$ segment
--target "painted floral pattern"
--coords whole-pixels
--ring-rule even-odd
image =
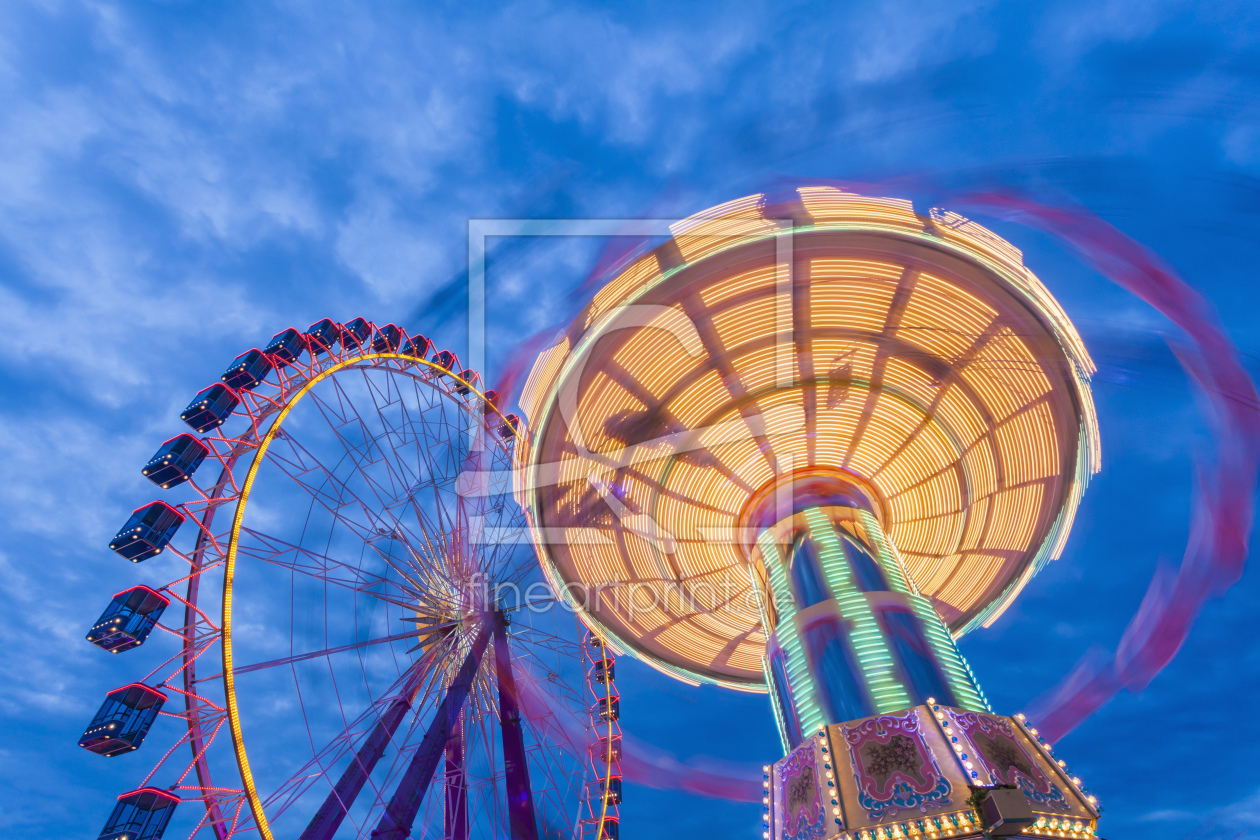
[[[783,815],[782,840],[815,840],[825,835],[825,812],[821,795],[813,743],[808,742],[798,747],[783,763],[780,770],[780,801]]]
[[[1021,743],[1010,722],[1002,718],[970,712],[960,714],[955,712],[953,716],[956,726],[972,744],[978,757],[996,783],[1017,786],[1033,803],[1067,811],[1070,807],[1061,790],[1055,785]]]
[[[859,801],[872,820],[877,820],[910,810],[925,812],[930,808],[944,807],[949,804],[951,787],[923,739],[917,714],[911,711],[902,716],[886,715],[864,720],[856,726],[843,729],[858,783]]]

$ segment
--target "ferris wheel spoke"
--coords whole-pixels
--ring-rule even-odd
[[[363,447],[341,436],[344,449],[344,458],[349,460],[355,472],[376,498],[380,511],[391,511],[399,502],[398,498],[404,486],[414,488],[429,483],[417,473],[413,479],[399,473],[406,471],[402,464],[395,465],[388,457],[374,455],[370,450],[375,441],[370,433],[365,430],[367,439]],[[342,496],[347,496],[358,502],[366,517],[373,520],[373,526],[379,529],[380,523],[374,513],[347,484],[347,480],[338,478],[336,469],[320,464],[316,458],[303,448],[302,456],[320,466],[326,481],[336,485]],[[380,465],[389,473],[391,483],[395,488],[393,493],[386,492],[385,488],[366,467]],[[293,477],[303,483],[312,495],[321,495],[321,489]],[[438,474],[427,464],[428,481],[433,481]],[[392,450],[381,448],[378,443],[375,447],[383,452]],[[418,447],[419,451],[424,452],[424,447]],[[301,447],[295,440],[295,446]]]
[[[410,480],[403,476],[398,475],[398,471],[386,460],[377,462],[352,460],[352,464],[359,474],[360,481],[368,487],[375,499],[379,510],[384,511],[390,511],[398,502],[401,490],[396,488],[405,487],[418,482],[418,475],[415,481]],[[376,466],[381,465],[388,477],[390,485],[395,485],[395,489],[391,492],[383,483],[379,481],[372,471],[367,470],[364,466]]]
[[[566,709],[562,710],[568,717],[570,722],[567,727],[560,719],[558,713],[552,709],[542,713],[534,712],[526,720],[527,728],[535,745],[537,764],[547,768],[560,762],[554,754],[550,756],[538,746],[548,742],[557,747],[570,757],[575,757],[586,753],[588,746],[588,730],[581,721],[581,715],[577,709]],[[572,790],[579,790],[586,781],[575,774],[564,777]],[[557,790],[563,787],[551,777],[551,786]],[[552,758],[552,762],[545,761],[548,757]]]
[[[398,746],[388,764],[387,770],[379,783],[369,777],[368,784],[371,788],[372,802],[363,821],[371,823],[374,814],[383,814],[387,806],[385,791],[395,786],[404,771],[408,756],[413,754],[415,750],[408,750],[405,745],[412,740],[423,717],[423,709],[427,707],[427,701],[436,699],[441,693],[444,697],[443,687],[448,682],[447,677],[452,658],[461,652],[459,645],[445,644],[440,658],[441,665],[431,669],[422,682],[420,690],[416,692],[417,702],[412,704],[415,710],[406,733],[394,739]],[[420,703],[419,698],[425,698],[425,703]],[[456,637],[449,637],[448,642]]]
[[[302,834],[300,840],[330,840],[366,785],[372,773],[414,702],[422,686],[423,669],[413,668],[399,693],[386,707],[373,729]]]
[[[388,515],[392,527],[387,529],[380,527],[384,520],[383,516],[367,510],[367,505],[363,506],[377,533],[391,533],[398,536],[410,535],[410,528],[400,520],[398,513],[402,507],[409,508],[415,519],[415,524],[420,528],[422,539],[417,541],[426,548],[430,556],[434,558],[447,555],[452,535],[457,533],[456,518],[449,511],[443,492],[445,485],[455,483],[453,478],[439,479],[431,470],[429,480],[410,482],[404,499],[379,497],[381,486],[368,477],[364,477],[378,495],[382,513]],[[430,512],[420,505],[419,496],[427,496],[426,489],[432,491],[434,511]],[[421,564],[420,568],[432,569],[441,564]],[[412,546],[413,555],[420,556],[424,553],[417,551]],[[414,540],[406,539],[409,544]]]
[[[233,673],[237,675],[296,663],[316,658],[331,656],[337,654],[352,651],[379,644],[423,638],[432,634],[455,627],[459,622],[448,622],[438,625],[434,625],[411,631],[319,650],[233,668]],[[198,679],[202,682],[220,678],[224,675],[220,673]]]
[[[326,396],[312,392],[311,397],[329,428],[338,439],[342,446],[349,449],[358,449],[360,445],[345,436],[342,430],[357,423],[362,429],[362,422],[354,406],[354,402],[346,393],[339,377],[333,377],[329,383],[334,399],[330,399]],[[354,412],[354,417],[350,416],[349,412]]]
[[[505,584],[511,583],[520,587],[529,576],[538,574],[534,553],[513,540],[513,542],[497,542],[482,548],[488,556],[487,563],[488,568],[495,578]]]
[[[450,546],[455,529],[455,521],[443,500],[438,481],[427,484],[432,493],[436,517],[436,521],[425,515],[418,501],[413,494],[411,500],[412,507],[419,521],[427,532],[431,529],[437,532],[431,538],[440,545]]]
[[[447,573],[445,565],[440,560],[451,556],[451,542],[446,530],[446,526],[442,522],[435,523],[414,497],[407,499],[414,515],[416,524],[420,531],[419,539],[413,544],[408,540],[408,545],[417,569],[423,573],[440,573],[450,582],[454,584],[454,576]],[[441,506],[441,496],[435,492],[437,504]],[[423,552],[418,549],[416,545],[423,547]]]
[[[516,562],[518,555],[510,550],[500,551],[496,549],[490,552],[489,571],[500,585],[513,585],[519,587],[525,579],[536,571],[532,564],[533,557],[531,553],[522,552],[519,556],[522,561]]]
[[[423,437],[424,441],[441,440],[455,440],[459,438],[450,436],[452,432],[447,418],[448,400],[444,395],[439,397],[434,385],[430,382],[422,384],[420,380],[413,380],[414,389],[417,396],[417,404],[426,403],[433,410],[419,412],[418,417],[413,426],[418,425],[424,432]],[[424,447],[422,453],[427,459],[432,459],[434,452]],[[410,417],[410,409],[406,408],[406,412]],[[417,434],[418,439],[422,436]]]
[[[416,499],[421,485],[412,485],[405,499],[390,501],[381,508],[391,521],[389,528],[376,527],[377,534],[395,539],[402,543],[407,550],[408,558],[415,572],[428,576],[437,571],[444,571],[444,565],[438,560],[449,555],[448,542],[434,533],[434,524],[430,515],[419,504]],[[403,522],[398,513],[404,507],[410,508],[420,532],[418,536],[412,533],[411,526]],[[444,508],[441,494],[434,482],[435,502],[439,509]],[[447,574],[444,582],[449,584],[455,581]],[[406,573],[396,568],[398,572],[406,577]],[[386,560],[393,565],[392,557]],[[438,529],[440,535],[445,529]],[[369,542],[377,542],[369,537]]]
[[[417,714],[429,707],[447,670],[450,657],[458,652],[457,633],[446,632],[411,649],[421,651],[366,708],[348,723],[344,723],[339,733],[330,739],[315,754],[306,766],[327,766],[335,763],[353,743],[355,736],[369,722],[380,717],[382,710],[399,697],[406,697]],[[302,770],[296,778],[302,778]]]
[[[555,653],[571,653],[571,646],[555,644],[555,639],[546,635],[538,634],[534,634],[531,638],[531,644],[550,650]]]
[[[562,650],[568,653],[576,653],[581,651],[581,644],[576,642],[571,639],[563,637],[542,627],[518,619],[513,625],[514,629],[513,635],[517,637],[527,634],[534,639],[555,643]]]
[[[405,545],[412,570],[417,574],[429,580],[435,590],[444,585],[451,588],[458,588],[459,582],[456,575],[441,561],[450,554],[443,546],[435,544],[435,539],[426,525],[420,521],[421,539],[414,542],[408,540]]]
[[[326,768],[336,763],[352,745],[355,735],[374,718],[379,719],[399,697],[414,698],[415,685],[424,678],[424,669],[432,663],[433,656],[429,656],[413,662],[380,697],[350,722],[346,723],[339,733],[331,739],[265,800],[265,805],[271,813],[271,819],[277,819],[310,788],[318,778],[327,778]]]
[[[531,710],[547,714],[555,714],[556,710],[549,706],[545,707],[533,701],[546,695],[552,702],[563,703],[563,708],[574,709],[585,708],[585,694],[574,686],[562,681],[549,670],[547,678],[540,679],[527,671],[526,678],[522,681],[526,687],[522,691],[522,695],[530,697]]]
[[[402,565],[393,556],[392,551],[382,551],[378,540],[371,540],[366,543],[389,568],[394,571],[411,586],[417,600],[432,607],[440,603],[447,606],[451,605],[450,599],[440,595],[442,590],[440,586],[434,586],[432,580],[420,581],[415,578],[417,574],[425,578],[425,570],[410,562]],[[412,556],[413,551],[407,541],[395,533],[391,536],[404,544],[409,562]]]
[[[585,728],[581,728],[581,737],[572,737],[559,725],[541,723],[533,716],[523,717],[523,723],[529,736],[527,751],[531,766],[531,781],[536,803],[546,804],[549,800],[557,804],[567,798],[576,798],[585,783],[584,773],[565,772],[562,761],[558,758],[562,753],[546,747],[548,743],[562,747],[567,746],[569,754],[576,755],[587,751],[587,734]],[[555,714],[548,714],[543,720],[553,719]]]
[[[345,481],[337,477],[335,470],[328,467],[291,434],[285,434],[284,439],[294,454],[294,459],[283,458],[277,453],[270,453],[272,462],[295,483],[309,494],[314,501],[363,539],[367,539],[372,531],[379,531],[382,523],[373,511]],[[357,508],[369,523],[365,525],[346,516],[343,511],[347,508]],[[307,479],[312,473],[321,476],[324,482],[317,484]],[[337,493],[330,493],[325,488],[331,486]]]
[[[364,379],[386,439],[392,443],[384,449],[396,457],[398,453],[412,447],[420,451],[419,438],[415,433],[414,422],[410,416],[410,412],[396,384],[395,377],[386,377],[384,393],[374,377],[368,376],[365,370]],[[399,423],[395,424],[389,417],[386,409],[397,409]],[[395,494],[407,484],[404,476],[397,476],[402,487],[395,488]],[[400,459],[398,466],[399,471],[406,468]],[[390,473],[391,478],[395,478],[395,473],[392,469]]]
[[[467,557],[475,545],[484,542],[480,538],[485,526],[477,527],[484,519],[484,510],[480,507],[470,511],[463,497],[455,497],[453,514],[436,482],[432,482],[434,505],[437,521],[420,504],[414,491],[406,499],[415,517],[415,525],[421,531],[417,546],[410,537],[411,527],[398,521],[396,533],[406,544],[418,571],[429,574],[433,568],[444,570],[450,565],[450,559]],[[446,583],[456,584],[455,579],[446,574]],[[498,555],[500,546],[496,545],[490,552]],[[463,577],[459,569],[455,569],[456,577]],[[397,511],[391,511],[392,515],[397,519]]]
[[[407,484],[405,478],[397,473],[404,467],[401,463],[395,464],[389,455],[396,454],[395,446],[381,446],[381,434],[376,433],[360,413],[354,400],[349,399],[338,381],[335,385],[342,400],[353,414],[353,420],[347,419],[346,424],[354,423],[362,435],[364,441],[360,444],[347,440],[338,427],[333,429],[347,449],[361,454],[363,458],[351,460],[364,481],[372,488],[379,501],[384,504],[387,499],[396,497],[400,489]],[[365,367],[362,371],[368,392],[372,399],[380,425],[384,430],[383,434],[388,444],[391,435],[391,424],[385,417],[376,400],[377,389],[368,373],[369,369]],[[364,469],[365,465],[381,465],[394,488],[392,493],[379,483],[372,473]]]
[[[243,545],[237,549],[241,556],[262,562],[358,593],[362,593],[404,609],[413,609],[419,593],[388,577],[369,572],[359,567],[252,530],[242,528],[242,532],[262,544],[257,548]]]

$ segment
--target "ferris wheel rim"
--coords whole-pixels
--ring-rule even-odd
[[[485,397],[485,393],[457,374],[427,360],[398,353],[368,353],[340,360],[315,374],[287,399],[263,435],[259,438],[238,496],[224,562],[220,641],[226,714],[244,794],[248,802],[260,837],[275,840],[252,774],[240,721],[239,704],[236,691],[232,639],[232,606],[238,545],[243,526],[244,516],[257,472],[264,462],[268,450],[288,415],[317,384],[344,370],[362,366],[363,362],[397,360],[412,365],[418,364],[456,380],[478,396],[484,405],[506,420],[501,410]],[[451,398],[452,403],[471,414],[471,407]]]

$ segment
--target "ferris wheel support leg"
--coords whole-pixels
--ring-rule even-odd
[[[464,762],[462,723],[457,721],[446,744],[446,778],[445,827],[448,840],[468,840],[468,814],[467,785]]]
[[[499,693],[499,703],[509,820],[512,840],[537,840],[538,834],[516,688],[507,640],[505,614],[498,613],[494,627],[496,670]]]
[[[351,806],[361,791],[411,705],[411,699],[417,689],[408,687],[400,696],[391,703],[374,728],[371,734],[360,749],[301,836],[300,840],[329,840],[333,837]]]
[[[437,711],[423,739],[371,837],[375,840],[406,840],[440,759],[463,707],[489,639],[486,626],[482,624],[478,631],[472,647]]]

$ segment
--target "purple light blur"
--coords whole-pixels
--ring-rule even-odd
[[[1034,700],[1027,713],[1052,743],[1073,729],[1123,688],[1138,693],[1175,657],[1207,599],[1220,596],[1240,579],[1248,552],[1248,537],[1253,522],[1260,438],[1260,404],[1254,382],[1239,361],[1237,351],[1221,329],[1209,304],[1155,255],[1101,219],[1080,208],[1046,207],[1018,194],[1007,192],[968,195],[959,203],[1044,230],[1070,245],[1089,265],[1169,318],[1183,331],[1189,342],[1172,347],[1183,367],[1203,396],[1214,438],[1214,459],[1198,465],[1197,492],[1192,502],[1190,535],[1179,571],[1161,563],[1113,655],[1091,650],[1056,687]]]
[[[705,756],[695,756],[682,761],[668,752],[627,734],[623,734],[620,764],[623,779],[652,788],[678,790],[702,796],[741,802],[755,802],[761,798],[760,765],[723,761]],[[517,687],[522,710],[535,726],[543,731],[555,743],[580,756],[586,752],[588,733],[584,722],[578,719],[565,707],[554,700],[547,689],[539,685],[523,671],[517,673]]]

